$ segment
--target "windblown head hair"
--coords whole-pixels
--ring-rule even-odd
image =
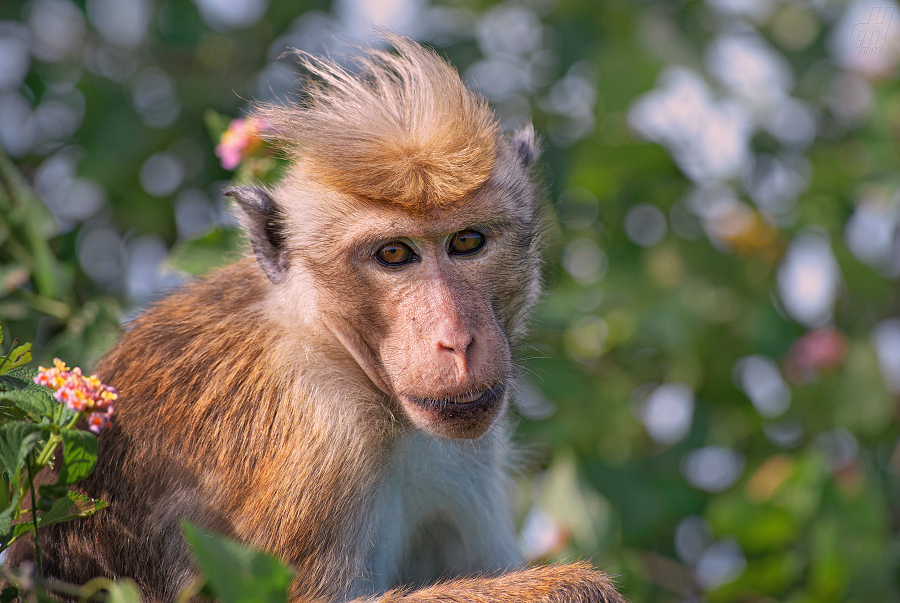
[[[488,179],[496,163],[500,129],[496,119],[486,102],[466,87],[453,67],[434,53],[407,38],[390,34],[385,36],[398,54],[368,48],[357,61],[358,73],[351,72],[332,60],[303,55],[300,63],[312,74],[304,100],[289,106],[266,105],[256,112],[273,126],[268,136],[301,163],[304,172],[326,185],[340,191],[417,210],[435,206],[446,206],[476,189]]]

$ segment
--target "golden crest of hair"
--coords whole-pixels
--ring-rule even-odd
[[[301,64],[311,75],[304,100],[288,106],[264,105],[255,112],[273,126],[267,135],[299,161],[305,173],[326,185],[343,192],[416,210],[447,206],[475,190],[487,180],[496,165],[500,126],[485,100],[465,87],[455,69],[437,54],[398,34],[383,34],[397,53],[367,48],[356,61],[357,70],[352,72],[332,60],[301,55]]]

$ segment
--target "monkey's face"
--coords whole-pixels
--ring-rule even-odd
[[[326,322],[374,383],[391,398],[411,424],[432,434],[450,438],[474,438],[483,434],[505,407],[512,369],[509,334],[522,292],[535,277],[534,262],[527,259],[527,238],[516,232],[508,212],[497,205],[474,201],[465,206],[415,215],[382,205],[356,207],[352,213],[341,215],[342,225],[329,231],[345,233],[337,245],[339,251],[326,262],[309,262],[315,280],[330,300],[320,305],[334,307]]]

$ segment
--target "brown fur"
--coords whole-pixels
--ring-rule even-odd
[[[269,135],[293,154],[299,154],[312,177],[334,189],[411,209],[451,204],[477,188],[489,177],[495,167],[499,126],[485,101],[468,91],[452,67],[432,52],[402,37],[389,35],[390,42],[399,50],[399,55],[372,50],[357,65],[362,76],[352,74],[337,64],[305,55],[301,57],[302,64],[317,80],[311,80],[307,103],[286,109],[279,106],[263,107],[257,112],[275,128]]]
[[[543,208],[527,163],[534,154],[529,135],[508,140],[489,127],[481,131],[490,167],[472,166],[470,152],[414,170],[433,175],[416,180],[395,163],[393,142],[383,137],[382,107],[417,119],[399,124],[422,129],[407,136],[435,144],[434,107],[442,106],[446,123],[467,125],[482,102],[466,91],[451,68],[411,42],[396,37],[400,58],[372,51],[362,79],[320,62],[324,84],[314,89],[311,103],[269,115],[282,133],[294,128],[306,137],[315,111],[331,116],[321,122],[359,145],[359,154],[340,155],[340,142],[326,150],[324,130],[303,141],[297,165],[274,190],[234,189],[256,255],[179,289],[136,319],[96,373],[119,390],[114,427],[100,436],[100,458],[96,471],[77,488],[111,505],[88,520],[53,525],[41,534],[46,574],[79,583],[96,576],[135,578],[150,601],[171,601],[194,577],[194,568],[179,529],[183,518],[274,553],[298,571],[291,595],[294,602],[370,601],[550,603],[622,601],[605,576],[582,563],[523,570],[510,517],[507,485],[509,446],[505,417],[513,381],[511,348],[524,334],[528,312],[538,296]],[[401,240],[415,249],[419,261],[389,269],[373,259],[381,244]],[[448,237],[468,228],[485,234],[487,243],[476,255],[458,257],[447,252]],[[334,180],[335,165],[351,171],[364,156],[373,162],[364,198],[358,183]],[[349,91],[383,94],[382,104],[355,107],[364,114],[335,113],[337,105],[352,100]],[[391,187],[377,178],[398,169],[414,183],[387,204],[381,193]],[[14,564],[35,554],[25,540],[11,554]],[[445,106],[438,89],[466,97]],[[339,125],[336,118],[352,114],[356,120]]]

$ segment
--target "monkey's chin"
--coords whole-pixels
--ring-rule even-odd
[[[403,395],[398,395],[407,414],[416,426],[431,434],[451,439],[475,439],[484,434],[502,410],[505,399],[506,385],[501,383],[476,396],[472,395],[437,399],[431,398],[422,398]]]

